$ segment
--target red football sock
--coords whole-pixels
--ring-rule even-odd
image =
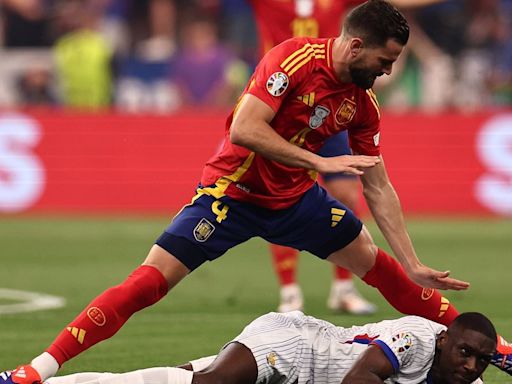
[[[402,266],[393,258],[383,251],[379,249],[375,264],[372,268],[363,278],[366,283],[378,289],[390,304],[396,309],[404,314],[417,315],[448,326],[457,316],[458,312],[451,303],[436,290],[423,288],[418,285],[408,278]]]
[[[61,365],[67,361],[95,344],[112,336],[119,330],[132,314],[155,303],[165,296],[168,290],[168,283],[160,271],[153,266],[140,266],[121,284],[105,291],[91,302],[82,313],[63,330],[47,350],[57,361]]]
[[[298,258],[298,251],[292,248],[287,247],[279,245],[270,244],[270,248],[272,253],[272,257],[275,271],[277,275],[280,286],[296,283],[296,273]]]
[[[352,275],[350,271],[344,268],[337,266],[335,266],[334,269],[334,276],[336,280],[348,280],[352,278]]]

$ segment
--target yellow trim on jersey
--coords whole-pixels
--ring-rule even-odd
[[[327,43],[327,49],[326,53],[327,57],[327,63],[328,67],[331,67],[331,51],[332,39],[329,39]]]
[[[380,112],[380,107],[375,94],[371,89],[367,89],[366,92],[375,108],[378,116],[379,121],[381,117]]]
[[[318,59],[325,58],[326,51],[325,48],[325,44],[311,44],[307,43],[301,48],[295,51],[290,55],[281,63],[280,67],[290,76],[292,75],[299,69],[314,58]]]
[[[250,154],[244,162],[233,174],[219,178],[215,184],[215,187],[202,188],[198,188],[195,195],[191,200],[191,202],[183,206],[176,215],[172,218],[171,222],[187,207],[193,205],[196,200],[203,195],[209,195],[214,197],[218,199],[224,196],[225,191],[230,184],[239,180],[242,175],[246,172],[252,163],[252,162],[256,153],[252,152]]]
[[[312,131],[312,129],[308,127],[306,127],[294,135],[289,141],[290,143],[300,147],[304,144],[306,137],[307,134]]]
[[[215,184],[215,187],[210,187],[202,188],[198,189],[198,195],[206,194],[214,197],[217,199],[219,199],[225,195],[225,191],[232,182],[237,182],[245,173],[249,168],[253,161],[255,156],[255,152],[251,152],[244,162],[233,174],[225,176],[220,177]]]

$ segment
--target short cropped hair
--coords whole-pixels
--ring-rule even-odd
[[[363,40],[364,44],[370,47],[381,47],[385,45],[389,39],[395,40],[403,46],[406,45],[409,38],[409,26],[406,19],[396,8],[386,1],[382,0],[370,0],[353,9],[347,16],[343,24],[343,34],[355,37],[359,37]]]
[[[480,333],[494,341],[498,340],[497,339],[497,334],[494,326],[488,318],[482,314],[477,312],[467,312],[461,314],[455,318],[455,320],[450,324],[449,329],[469,329]]]

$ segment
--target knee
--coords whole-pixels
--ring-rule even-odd
[[[163,276],[167,282],[168,286],[168,290],[172,288],[184,278],[190,271],[185,265],[174,256],[158,245],[154,245],[151,249],[143,264],[144,265],[156,268]]]
[[[360,234],[352,242],[342,249],[329,256],[328,260],[339,266],[344,267],[348,269],[359,277],[363,277],[375,264],[378,248],[373,241],[369,233],[364,226]]]

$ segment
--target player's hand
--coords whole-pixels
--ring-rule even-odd
[[[353,155],[342,155],[344,156],[328,157],[322,157],[316,170],[320,173],[336,173],[343,172],[348,174],[359,175],[365,174],[362,169],[372,167],[376,165],[382,160],[377,156]]]
[[[451,271],[445,271],[443,272],[432,269],[424,265],[420,265],[408,272],[408,276],[417,284],[425,288],[432,288],[444,290],[466,290],[471,285],[467,282],[459,280],[449,277]]]

